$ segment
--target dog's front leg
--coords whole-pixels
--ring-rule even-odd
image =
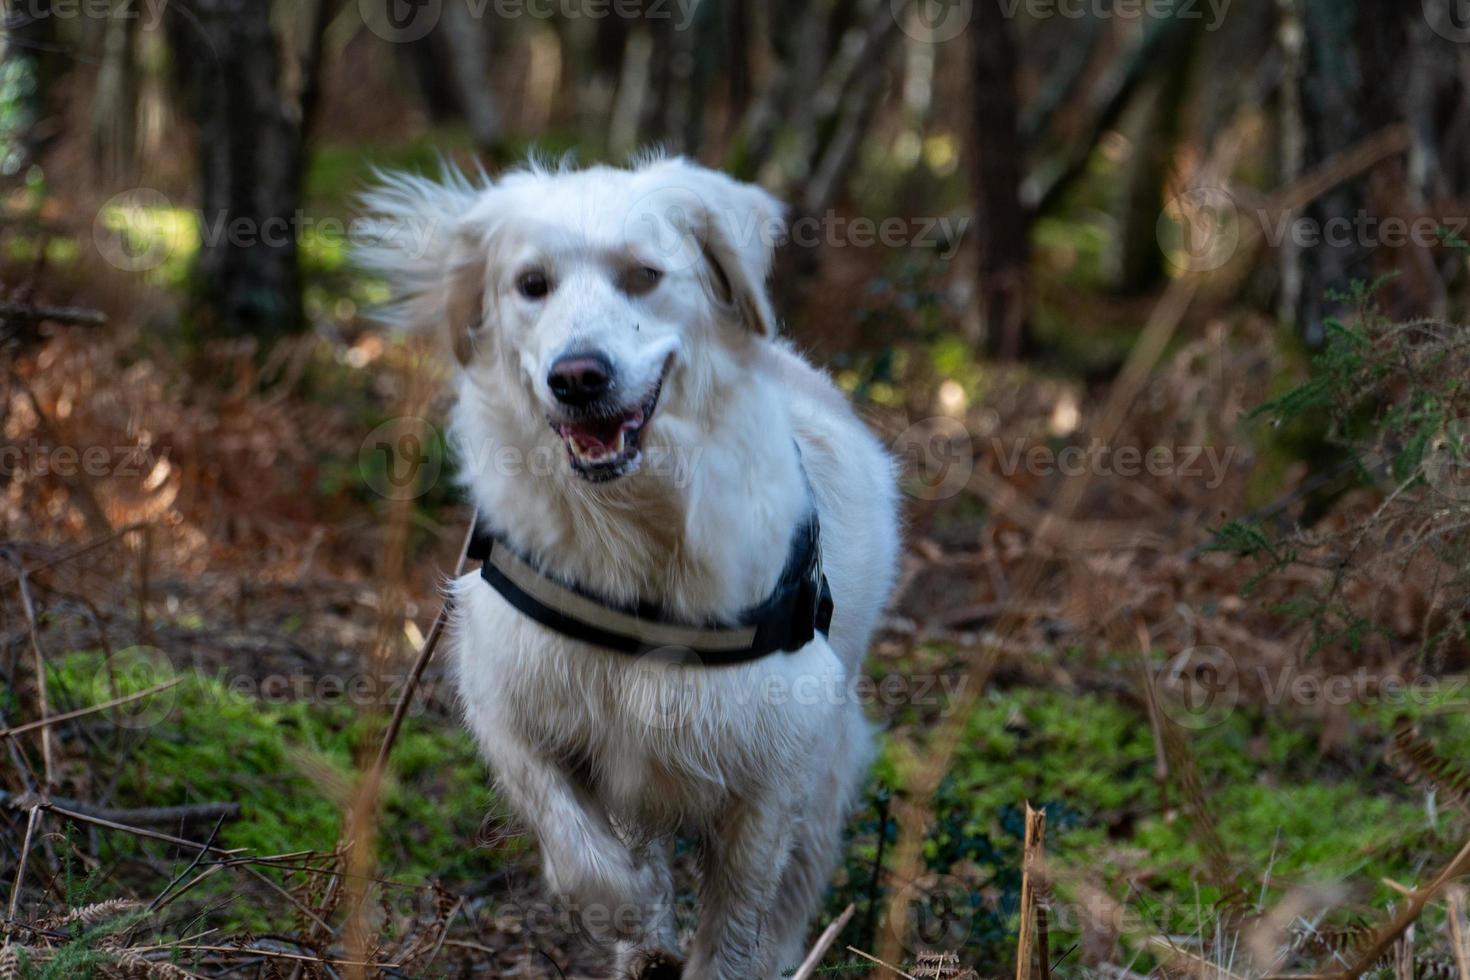
[[[767,798],[737,802],[726,816],[710,827],[703,840],[702,909],[686,975],[704,980],[762,980],[773,975],[775,950],[774,932],[768,920],[791,848],[793,817],[790,808]]]
[[[677,938],[673,916],[671,874],[661,851],[655,847],[636,854],[616,834],[602,806],[557,764],[502,732],[486,748],[501,789],[515,810],[530,824],[540,844],[546,881],[584,931],[598,942],[619,947],[622,975],[635,980],[678,977]]]

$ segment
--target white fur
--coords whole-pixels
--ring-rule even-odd
[[[451,429],[466,466],[461,478],[480,511],[548,572],[611,599],[651,601],[692,622],[727,618],[765,597],[780,576],[795,528],[814,497],[822,528],[822,555],[837,607],[830,637],[738,667],[675,666],[598,649],[557,634],[522,616],[474,573],[454,581],[454,669],[465,717],[504,794],[539,837],[548,882],[594,937],[619,945],[623,974],[637,977],[650,954],[678,956],[667,849],[674,832],[694,833],[701,841],[701,917],[682,976],[710,980],[772,978],[800,962],[810,923],[839,855],[841,828],[870,762],[873,736],[849,690],[894,580],[899,538],[890,460],[829,380],[777,339],[765,285],[781,206],[765,192],[680,160],[656,160],[629,170],[532,168],[474,185],[453,174],[443,183],[392,176],[367,201],[384,221],[384,240],[360,257],[390,279],[399,323],[445,331],[462,362]],[[643,435],[644,464],[610,483],[589,483],[570,471],[561,439],[545,418],[556,406],[544,380],[550,363],[570,345],[607,351],[629,390],[649,389],[672,358],[660,403]],[[656,265],[665,276],[646,296],[618,288],[628,264]],[[537,303],[517,293],[515,279],[527,267],[546,269],[556,286]]]

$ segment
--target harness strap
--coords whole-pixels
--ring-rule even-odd
[[[832,592],[822,571],[819,521],[814,510],[796,529],[783,574],[769,597],[726,623],[690,624],[665,615],[658,607],[647,604],[628,605],[613,603],[542,572],[532,560],[512,547],[502,534],[483,521],[477,521],[467,556],[482,562],[481,576],[502,596],[528,618],[569,637],[636,657],[656,651],[707,666],[728,666],[754,661],[777,651],[794,652],[807,645],[817,633],[827,636],[833,612]]]

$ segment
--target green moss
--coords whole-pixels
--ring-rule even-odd
[[[143,728],[144,742],[119,760],[120,771],[92,774],[98,786],[116,779],[112,806],[153,806],[233,800],[241,804],[240,817],[222,825],[219,844],[264,855],[334,848],[341,834],[343,805],[355,783],[359,749],[376,743],[377,721],[356,706],[256,698],[231,689],[221,678],[186,672],[177,686],[150,700],[129,706],[163,716]],[[416,883],[431,878],[452,882],[477,877],[487,863],[505,857],[475,851],[474,841],[490,800],[488,782],[467,735],[455,724],[409,717],[394,748],[393,768],[383,796],[379,841],[380,874],[394,880]],[[97,703],[111,696],[99,655],[83,653],[62,658],[53,669],[51,684],[56,703],[68,709]],[[121,695],[143,690],[165,678],[156,670],[119,673],[116,689]]]
[[[1222,896],[1208,876],[1208,862],[1174,779],[1162,794],[1154,779],[1155,753],[1151,726],[1143,711],[1101,697],[1031,689],[989,691],[967,724],[961,748],[936,799],[925,853],[932,870],[961,854],[995,892],[1010,877],[1020,856],[1015,826],[1017,810],[1026,802],[1048,808],[1048,854],[1058,865],[1099,880],[1151,929],[1195,931],[1198,916]],[[1349,881],[1357,899],[1384,909],[1394,896],[1381,880],[1419,881],[1424,867],[1453,854],[1458,828],[1431,829],[1414,790],[1406,788],[1378,768],[1381,745],[1366,725],[1356,751],[1363,759],[1358,769],[1322,764],[1317,723],[1280,712],[1240,708],[1209,730],[1183,733],[1196,761],[1203,793],[1231,866],[1253,902],[1264,892],[1267,906],[1298,884]],[[925,756],[920,744],[889,742],[875,772],[880,784],[902,791]],[[1425,719],[1458,752],[1470,739],[1470,717],[1448,714],[1441,705],[1424,708]]]

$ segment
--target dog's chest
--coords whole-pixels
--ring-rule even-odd
[[[463,612],[456,643],[458,687],[468,720],[482,742],[508,736],[533,748],[540,757],[578,774],[616,816],[643,824],[679,822],[708,816],[736,798],[788,778],[803,764],[841,689],[841,665],[823,641],[795,654],[776,654],[740,667],[675,667],[651,657],[633,657],[589,647],[528,620],[480,581],[460,593]]]
[[[681,668],[556,640],[542,651],[538,668],[527,673],[515,698],[537,707],[537,717],[523,717],[529,736],[549,754],[579,770],[611,810],[629,819],[650,819],[670,810],[689,815],[716,806],[731,793],[742,794],[778,764],[778,748],[760,736],[769,708],[750,696],[747,680],[752,671],[715,668]]]

